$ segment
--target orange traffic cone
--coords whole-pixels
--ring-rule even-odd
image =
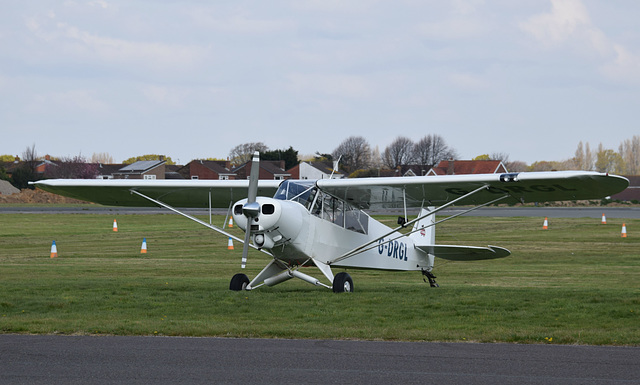
[[[545,217],[543,225],[543,230],[549,229],[548,228],[548,219],[549,218]]]
[[[58,256],[57,252],[57,248],[55,240],[52,242],[50,258],[57,258]]]
[[[229,228],[233,228],[233,217],[230,217],[229,219],[228,226]]]
[[[606,221],[606,217],[604,213],[602,214],[602,218],[601,222],[602,224],[606,224],[607,223]]]
[[[147,253],[147,245],[146,238],[143,238],[143,240],[140,253],[145,254],[143,253]]]
[[[229,237],[228,240],[228,250],[233,250],[234,248],[233,242],[231,237]]]
[[[621,236],[622,238],[626,238],[627,236],[626,225],[627,224],[623,223],[621,232]]]
[[[116,232],[118,231],[118,228],[116,219],[114,219],[113,224],[113,231]]]

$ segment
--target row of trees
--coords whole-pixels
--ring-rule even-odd
[[[581,170],[605,172],[622,175],[640,175],[640,136],[636,135],[631,138],[625,140],[619,145],[618,150],[608,149],[601,143],[593,150],[589,143],[579,142],[573,157],[562,161],[540,161],[527,166],[521,162],[510,163],[508,167],[509,171],[540,171],[563,170]]]
[[[317,152],[314,156],[303,157],[303,160],[340,160],[340,167],[352,176],[377,175],[380,168],[394,169],[401,165],[415,164],[436,166],[441,160],[458,158],[457,152],[439,135],[432,134],[425,136],[416,142],[400,135],[381,152],[377,147],[373,148],[363,136],[351,136],[344,140],[330,153]],[[571,170],[589,170],[626,175],[640,175],[640,134],[620,143],[617,151],[605,148],[601,143],[593,150],[589,143],[579,142],[573,157],[562,161],[539,161],[530,165],[517,161],[510,162],[508,153],[483,154],[478,156],[474,160],[501,160],[510,172],[532,171]],[[97,153],[89,159],[79,156],[54,159],[57,166],[47,168],[47,177],[58,178],[92,178],[98,174],[97,163],[113,163],[113,158],[107,153]],[[255,150],[260,151],[262,160],[284,160],[286,170],[293,167],[301,161],[298,152],[294,148],[271,150],[262,142],[252,142],[238,145],[231,149],[228,156],[232,164],[237,165],[243,164],[250,160]],[[24,188],[28,186],[28,182],[39,178],[35,168],[43,161],[36,152],[35,144],[26,148],[22,155],[20,167],[12,169],[11,178],[7,172],[7,164],[13,163],[15,157],[10,155],[0,155],[0,179],[10,180],[15,187]],[[123,163],[132,163],[139,160],[156,160],[162,158],[169,164],[175,164],[170,157],[153,154],[129,158]]]
[[[304,160],[323,160],[330,161],[339,159],[341,168],[350,173],[360,170],[387,168],[394,169],[400,165],[415,164],[434,165],[445,159],[456,158],[457,154],[455,150],[449,147],[440,135],[427,135],[415,143],[410,139],[402,136],[395,139],[381,154],[377,147],[373,149],[365,137],[359,136],[352,136],[344,140],[330,154],[317,152],[313,158]],[[291,147],[287,150],[277,150],[271,151],[263,142],[252,142],[237,145],[230,151],[229,156],[233,164],[242,164],[250,160],[253,153],[259,151],[263,160],[285,160],[287,170],[299,163],[298,152]]]

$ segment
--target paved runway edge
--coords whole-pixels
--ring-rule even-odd
[[[243,383],[321,383],[346,382],[376,384],[401,383],[406,384],[432,382],[447,384],[465,383],[470,384],[557,384],[623,384],[640,382],[640,347],[631,347],[463,343],[361,341],[253,339],[166,337],[14,335],[0,335],[0,380],[4,383],[56,384],[61,383]]]

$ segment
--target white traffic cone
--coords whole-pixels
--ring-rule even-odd
[[[52,243],[51,249],[50,258],[57,258],[58,256],[57,252],[57,248],[55,240]]]

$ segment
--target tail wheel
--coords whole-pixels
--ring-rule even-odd
[[[238,273],[232,277],[230,284],[229,289],[233,291],[240,291],[245,290],[250,281],[246,275],[241,273]]]
[[[333,291],[336,293],[349,292],[353,292],[354,288],[353,281],[349,274],[345,272],[339,272],[335,277],[333,283]]]

